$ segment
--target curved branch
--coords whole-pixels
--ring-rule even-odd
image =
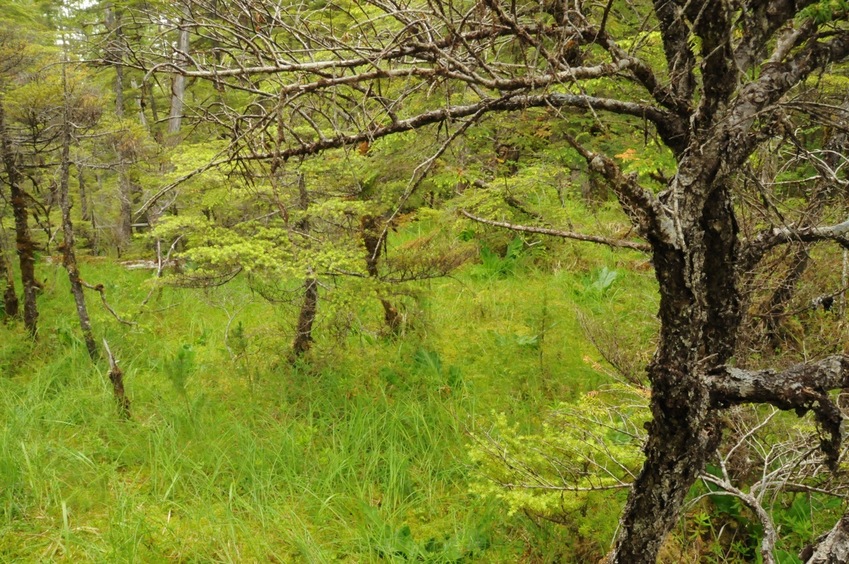
[[[830,398],[828,391],[849,388],[849,356],[835,355],[816,362],[798,364],[778,373],[772,370],[750,371],[726,366],[720,367],[708,374],[706,378],[714,406],[721,408],[744,403],[767,403],[784,410],[793,410],[800,416],[811,410],[827,436],[822,437],[820,444],[831,466],[837,462],[841,440],[841,424],[843,420],[840,410]]]
[[[682,116],[688,115],[691,111],[689,98],[680,96],[665,86],[658,78],[650,66],[644,61],[630,54],[623,49],[605,32],[598,30],[591,29],[586,32],[588,41],[596,42],[607,51],[616,63],[625,65],[632,73],[637,82],[644,87],[656,102]]]
[[[729,127],[724,145],[724,150],[728,156],[728,166],[739,166],[747,159],[761,139],[759,132],[752,132],[752,126],[755,118],[760,112],[779,101],[787,92],[817,70],[844,59],[849,55],[849,31],[843,30],[828,41],[812,40],[794,56],[782,63],[771,63],[763,65],[758,79],[741,88],[739,95],[728,116]]]
[[[649,244],[623,240],[613,239],[604,237],[573,232],[540,227],[520,225],[506,222],[487,219],[476,216],[464,210],[458,210],[462,215],[474,221],[515,231],[533,233],[558,237],[600,244],[616,248],[626,248],[636,250],[643,252],[650,252],[651,248]]]
[[[734,57],[741,72],[747,72],[762,56],[766,46],[770,39],[805,7],[814,3],[817,0],[749,0],[741,11],[742,20],[740,26],[742,37],[735,50]],[[779,57],[773,62],[779,62],[784,57],[779,56],[788,45],[795,43],[798,38],[804,36],[810,29],[811,22],[808,20],[793,28],[778,41],[773,57]]]
[[[660,23],[660,28],[667,64],[667,69],[673,92],[678,99],[684,101],[691,100],[696,82],[694,72],[696,64],[695,57],[690,47],[689,38],[689,29],[683,19],[682,9],[668,0],[654,0],[655,13]]]
[[[728,480],[718,478],[706,472],[702,472],[701,478],[704,482],[708,482],[722,489],[729,495],[737,498],[747,506],[754,512],[764,529],[763,537],[761,541],[761,552],[764,564],[775,564],[776,562],[774,551],[776,542],[778,539],[777,531],[771,517],[761,504],[756,497],[733,486]]]
[[[601,110],[622,115],[628,115],[645,119],[653,123],[664,142],[676,155],[680,155],[686,149],[689,137],[688,123],[672,113],[650,105],[607,98],[602,98],[585,95],[576,95],[555,93],[550,95],[552,105]]]
[[[780,245],[792,243],[813,243],[825,241],[834,241],[845,249],[849,249],[849,218],[841,223],[829,226],[796,228],[787,226],[774,228],[760,233],[749,241],[743,242],[743,249],[741,253],[740,271],[748,271],[755,267],[766,254],[770,250]]]
[[[617,197],[623,210],[628,216],[641,236],[655,242],[674,247],[679,244],[677,232],[671,218],[656,195],[638,184],[635,175],[625,175],[614,161],[607,156],[590,151],[570,135],[564,133],[565,140],[587,161],[589,168],[604,177]]]

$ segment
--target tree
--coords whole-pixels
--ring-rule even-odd
[[[183,114],[183,100],[185,93],[185,76],[178,72],[173,75],[171,87],[171,101],[167,132],[171,138],[172,142],[176,141],[176,137],[179,133]],[[185,66],[189,57],[189,30],[185,27],[180,26],[178,33],[178,39],[175,50],[175,60],[177,65],[181,67]]]
[[[209,53],[197,49],[187,67],[170,61],[168,53],[136,53],[142,71],[179,73],[239,94],[200,113],[230,128],[230,162],[285,161],[431,126],[442,128],[445,147],[489,114],[543,108],[547,120],[564,125],[559,135],[615,195],[636,233],[648,244],[660,291],[660,332],[657,350],[647,370],[652,392],[644,463],[625,506],[610,562],[654,562],[662,542],[679,517],[684,498],[719,443],[723,429],[721,413],[731,405],[762,402],[799,413],[813,411],[825,435],[821,447],[836,462],[842,416],[827,391],[849,387],[849,358],[840,355],[779,370],[744,370],[735,355],[746,312],[746,288],[766,255],[780,246],[829,240],[848,246],[849,222],[809,225],[778,221],[773,215],[740,229],[749,202],[741,197],[743,173],[758,149],[773,140],[788,137],[801,117],[829,117],[838,129],[847,126],[846,111],[829,102],[815,107],[796,95],[817,85],[809,80],[819,72],[842,72],[849,49],[846,2],[804,0],[795,2],[751,0],[690,2],[668,0],[592,3],[574,2],[462,2],[355,0],[285,5],[256,0],[226,3],[186,0],[184,12],[195,16],[189,27],[211,41]],[[599,141],[569,123],[580,114],[638,132],[671,166],[657,171],[627,170]]]
[[[2,231],[0,239],[0,270],[2,270],[6,285],[4,293],[4,313],[7,318],[17,317],[19,309],[19,303],[15,287],[14,277],[12,267],[6,256],[6,250],[5,231]]]
[[[75,235],[71,214],[71,204],[69,192],[69,184],[71,163],[72,125],[72,94],[68,83],[67,58],[64,59],[62,69],[62,109],[60,126],[61,130],[58,196],[62,220],[63,242],[62,246],[63,256],[63,264],[69,276],[69,281],[86,347],[90,357],[93,361],[97,361],[99,356],[92,329],[85,298],[82,280],[77,262]]]
[[[30,228],[30,209],[32,197],[26,192],[21,151],[19,144],[21,134],[16,135],[7,115],[8,93],[26,72],[27,68],[36,58],[31,41],[15,34],[10,22],[0,21],[0,53],[3,57],[4,62],[0,68],[0,155],[2,162],[3,182],[10,187],[10,199],[15,225],[15,241],[23,290],[23,319],[28,330],[34,338],[37,333],[38,310],[36,301],[37,291],[40,285],[35,276],[35,247]],[[7,309],[17,310],[16,300],[7,292]],[[7,281],[11,272],[7,267]],[[10,284],[7,288],[11,288],[14,293],[14,286]]]

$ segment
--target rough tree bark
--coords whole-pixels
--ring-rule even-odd
[[[4,305],[4,313],[7,318],[13,318],[18,316],[19,310],[19,303],[16,291],[13,273],[12,266],[7,259],[6,252],[5,237],[0,240],[0,269],[2,269],[6,284],[3,297]]]
[[[318,281],[314,276],[309,276],[304,280],[303,287],[304,294],[297,323],[295,336],[292,347],[292,351],[295,358],[302,356],[312,348],[313,338],[312,331],[317,312],[318,298]],[[298,179],[298,205],[300,209],[305,210],[309,207],[309,197],[306,187],[304,174],[299,174]],[[298,222],[297,227],[302,233],[307,233],[310,227],[308,219],[305,218]]]
[[[6,125],[4,102],[0,97],[0,149],[7,178],[11,191],[11,201],[15,222],[16,244],[19,261],[24,300],[23,315],[25,325],[34,338],[37,334],[38,313],[36,301],[38,286],[35,276],[34,244],[30,234],[28,222],[29,211],[27,204],[28,196],[21,186],[22,179],[18,166],[16,155],[12,146],[9,132]]]
[[[318,281],[314,278],[307,278],[304,282],[303,287],[304,295],[296,327],[296,332],[292,347],[293,353],[295,357],[300,357],[310,350],[313,342],[312,329],[317,311],[318,293]]]

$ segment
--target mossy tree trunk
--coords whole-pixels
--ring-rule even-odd
[[[318,306],[318,281],[314,276],[309,276],[303,282],[303,299],[299,313],[292,349],[293,354],[296,358],[302,356],[312,348],[313,338],[312,333]],[[307,210],[309,206],[309,195],[306,188],[305,176],[301,173],[298,177],[298,205],[300,209]],[[311,224],[306,217],[297,223],[297,228],[304,234],[308,233]]]
[[[17,156],[12,143],[6,123],[4,101],[0,96],[0,150],[7,179],[11,192],[11,202],[15,221],[16,247],[19,259],[21,279],[24,299],[23,316],[25,325],[33,338],[37,335],[38,310],[36,301],[37,291],[39,287],[35,277],[35,268],[34,245],[29,228],[28,196],[21,185],[22,177],[18,168]]]
[[[6,284],[3,296],[4,306],[4,313],[7,318],[14,318],[18,316],[19,312],[19,303],[16,291],[12,266],[7,259],[6,254],[6,250],[5,239],[0,240],[0,269],[2,269]]]

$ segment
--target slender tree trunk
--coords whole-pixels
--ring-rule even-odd
[[[311,347],[313,342],[312,330],[317,311],[318,295],[318,280],[313,277],[307,277],[303,283],[304,296],[298,319],[295,338],[292,347],[294,356],[299,357],[306,353]],[[299,208],[306,210],[310,204],[305,184],[305,178],[302,173],[298,178],[299,200]],[[304,219],[298,223],[298,228],[303,232],[307,232],[310,226],[308,220]]]
[[[120,119],[124,118],[124,88],[123,65],[123,37],[121,15],[111,3],[105,9],[105,23],[110,35],[107,45],[107,60],[115,69],[114,93],[115,105],[115,115]],[[131,199],[132,185],[126,165],[120,151],[117,151],[121,160],[119,177],[119,216],[117,232],[119,253],[132,239],[132,216]]]
[[[94,201],[91,199],[89,208],[92,233],[92,254],[96,255],[100,255],[99,242],[99,229]],[[103,193],[103,180],[102,175],[98,171],[95,176],[98,188],[98,193]]]
[[[108,359],[110,365],[109,378],[113,386],[113,394],[115,399],[121,416],[125,419],[131,419],[130,401],[125,392],[123,377],[123,372],[118,365],[118,361],[115,358],[105,338],[103,341],[104,347],[107,353]]]
[[[114,8],[111,4],[106,6],[105,11],[105,24],[109,34],[109,38],[106,49],[106,54],[107,62],[113,66],[116,72],[114,83],[115,112],[117,117],[124,118],[123,74],[122,37],[121,18]]]
[[[83,287],[80,281],[80,275],[75,253],[75,239],[71,217],[71,204],[69,196],[71,126],[69,116],[70,104],[66,81],[65,70],[63,66],[62,73],[64,96],[62,133],[62,146],[60,170],[59,195],[64,242],[62,247],[63,251],[63,263],[68,274],[80,324],[84,339],[90,358],[95,362],[98,358],[98,350],[94,339],[89,316],[87,310]]]
[[[161,143],[162,141],[161,129],[156,125],[160,122],[159,114],[159,110],[153,90],[146,83],[142,83],[142,94],[147,96],[148,103],[151,113],[153,126],[152,124],[151,128],[154,138]]]
[[[171,101],[167,132],[170,138],[170,143],[176,143],[178,135],[180,131],[183,114],[183,105],[186,81],[184,76],[177,71],[172,75],[171,92]],[[189,30],[184,19],[180,24],[176,51],[174,55],[175,65],[181,69],[185,68],[188,64],[188,54],[190,46],[189,41]]]
[[[139,120],[139,121],[146,129],[150,130],[145,113],[145,104],[144,89],[140,87],[134,79],[131,82],[131,86],[134,90],[138,90],[136,97],[136,102]]]
[[[90,221],[91,217],[89,211],[89,206],[86,181],[85,180],[85,167],[78,163],[77,166],[80,204],[81,208],[81,217],[82,221]]]
[[[13,273],[12,266],[7,259],[6,254],[5,236],[0,242],[0,269],[2,269],[5,277],[6,285],[3,297],[4,303],[4,312],[7,318],[13,318],[18,316],[19,312],[19,304],[16,292]]]
[[[121,164],[119,195],[119,216],[118,231],[120,246],[124,247],[129,244],[132,238],[132,198],[133,188],[129,173],[126,164]]]
[[[295,338],[292,346],[295,357],[299,357],[309,351],[313,343],[312,330],[317,310],[318,294],[318,283],[316,279],[312,278],[307,278],[304,282],[304,297],[298,319]]]
[[[361,220],[361,226],[363,241],[366,252],[366,265],[369,276],[376,279],[379,273],[379,268],[378,268],[381,246],[384,241],[380,236],[378,223],[375,217],[370,215],[366,215]],[[392,333],[397,333],[401,326],[401,316],[391,302],[384,297],[380,295],[378,296],[384,311],[384,320],[387,326]]]
[[[19,260],[24,299],[24,324],[34,338],[37,334],[37,327],[38,313],[36,301],[36,297],[38,286],[35,277],[34,245],[29,231],[28,218],[27,196],[21,186],[21,178],[5,121],[4,101],[0,97],[0,149],[8,181],[11,188],[11,201],[15,222],[17,252]]]

